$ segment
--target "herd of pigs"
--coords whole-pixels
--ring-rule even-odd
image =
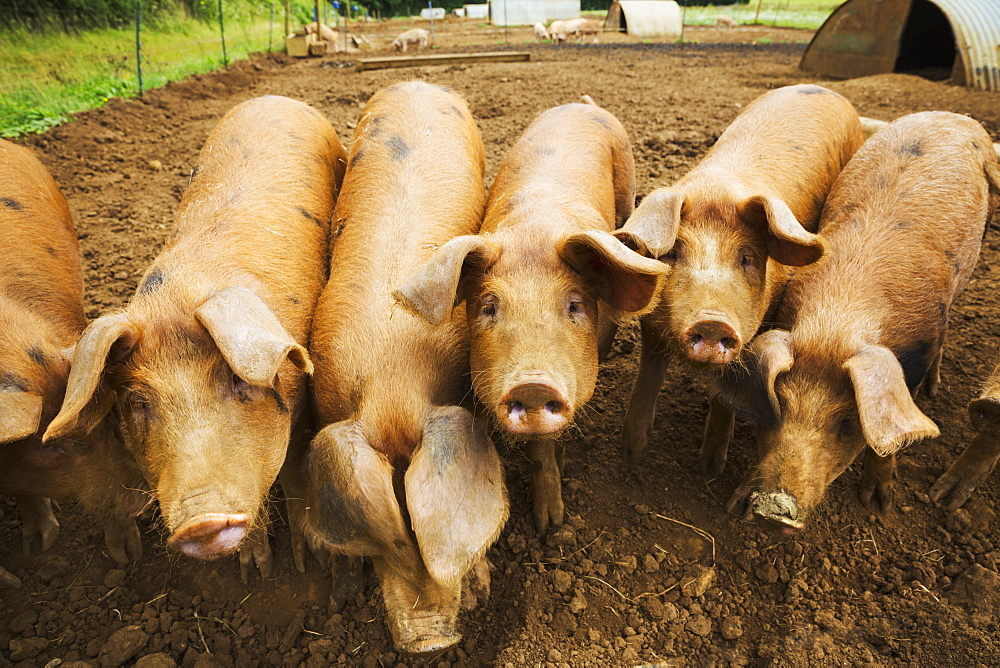
[[[268,490],[278,478],[286,498],[295,568],[303,572],[310,553],[333,574],[332,606],[362,590],[366,556],[379,580],[392,639],[402,652],[433,652],[458,643],[457,616],[489,594],[488,550],[508,518],[507,491],[494,437],[522,444],[532,464],[532,515],[539,533],[563,522],[561,436],[596,389],[598,369],[621,323],[639,319],[642,344],[638,375],[624,418],[621,449],[630,462],[642,458],[669,361],[679,357],[711,376],[711,402],[699,464],[708,477],[723,471],[736,414],[757,424],[758,456],[727,506],[786,532],[799,530],[830,484],[864,451],[861,500],[889,508],[897,451],[939,431],[913,401],[919,389],[935,394],[948,315],[973,270],[989,219],[1000,201],[1000,170],[990,137],[976,120],[943,111],[904,116],[865,140],[858,114],[847,99],[818,85],[796,85],[770,91],[745,108],[691,173],[635,203],[634,165],[628,134],[617,119],[587,98],[542,112],[510,150],[486,196],[483,143],[467,104],[451,90],[409,81],[373,94],[359,119],[348,155],[328,120],[304,103],[277,96],[254,98],[233,108],[210,133],[179,207],[173,240],[145,272],[128,306],[86,324],[77,238],[66,202],[49,173],[28,150],[0,139],[0,311],[0,491],[16,495],[26,550],[50,548],[59,530],[50,499],[76,499],[102,523],[108,555],[122,564],[142,557],[136,516],[156,501],[171,548],[203,560],[238,552],[242,576],[274,570],[266,528]],[[979,435],[931,490],[931,498],[959,507],[1000,459],[1000,367],[969,411]],[[2,583],[18,587],[18,578],[0,568]]]

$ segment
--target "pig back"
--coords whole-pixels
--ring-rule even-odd
[[[908,384],[922,376],[907,367],[923,369],[942,343],[950,308],[974,270],[990,209],[989,185],[985,176],[986,161],[996,161],[988,135],[975,120],[947,112],[924,112],[903,117],[872,137],[856,154],[837,181],[826,204],[820,230],[832,248],[826,261],[805,269],[791,281],[780,318],[819,323],[832,318],[857,322],[857,332],[878,331],[879,343],[893,349],[907,373]],[[817,325],[815,335],[822,338],[822,326]]]
[[[687,190],[703,185],[712,193],[717,189],[716,171],[730,174],[752,194],[769,194],[779,197],[787,204],[799,222],[810,232],[816,231],[824,201],[840,172],[864,141],[859,117],[855,108],[845,97],[820,86],[807,84],[789,86],[771,91],[751,102],[726,129],[697,168],[679,182],[677,187]]]
[[[317,308],[311,340],[311,355],[316,366],[313,381],[318,414],[323,424],[345,419],[360,409],[376,411],[391,409],[403,423],[408,418],[421,420],[428,404],[451,405],[460,403],[467,392],[468,354],[463,311],[438,328],[411,316],[397,306],[390,293],[414,274],[444,243],[457,236],[476,233],[481,222],[485,196],[483,186],[484,154],[479,132],[464,101],[446,89],[419,82],[407,82],[387,88],[372,97],[358,122],[344,185],[334,214],[339,233],[333,245],[330,276]],[[383,422],[384,415],[372,415],[369,422]]]
[[[244,285],[258,292],[294,339],[305,344],[310,318],[325,276],[329,223],[346,164],[345,152],[332,125],[311,106],[281,96],[267,96],[245,101],[229,111],[210,134],[199,156],[194,176],[180,203],[173,243],[149,269],[139,291],[143,295],[151,275],[182,274],[189,285],[201,284],[194,292],[206,294],[233,285]]]
[[[11,308],[22,308],[37,316],[44,329],[54,335],[56,345],[70,346],[87,323],[83,312],[83,286],[77,238],[67,203],[51,175],[30,150],[0,138],[0,247],[2,254],[0,265],[0,294]]]
[[[634,207],[635,193],[634,162],[627,132],[613,114],[593,104],[573,103],[549,109],[539,115],[509,151],[492,185],[482,228],[483,233],[494,233],[501,228],[526,223],[553,227],[557,238],[589,229],[612,230],[624,223]]]

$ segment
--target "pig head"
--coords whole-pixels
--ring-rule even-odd
[[[743,355],[745,365],[734,365],[723,374],[717,384],[722,402],[757,425],[758,462],[730,503],[732,510],[750,491],[750,508],[757,519],[791,533],[804,527],[805,518],[824,496],[826,488],[849,466],[866,447],[870,449],[862,485],[862,501],[869,502],[876,491],[874,475],[881,459],[891,459],[899,450],[918,440],[939,435],[938,427],[915,405],[901,365],[893,351],[883,345],[867,345],[857,348],[846,347],[795,352],[794,337],[787,331],[774,329],[758,335]],[[884,510],[892,499],[878,499]]]
[[[262,520],[261,505],[285,458],[292,418],[290,406],[296,406],[303,386],[302,372],[312,372],[306,350],[290,337],[266,303],[251,289],[233,285],[203,295],[196,286],[154,265],[127,310],[97,319],[87,328],[75,350],[64,405],[45,433],[45,441],[87,434],[113,409],[119,417],[125,442],[138,461],[157,498],[170,536],[169,544],[188,555],[208,559],[235,551],[251,527]]]
[[[501,464],[491,441],[466,409],[454,406],[434,408],[425,420],[421,442],[405,469],[395,468],[384,454],[371,447],[361,421],[347,420],[326,426],[315,438],[311,455],[308,523],[317,541],[336,553],[370,556],[380,581],[390,628],[396,646],[405,652],[422,653],[445,649],[462,639],[456,629],[458,612],[463,601],[470,608],[475,602],[475,589],[488,590],[489,574],[485,552],[499,534],[507,517],[508,506]]]
[[[598,229],[560,234],[558,225],[532,229],[506,228],[491,234],[458,237],[444,245],[423,269],[395,293],[400,302],[434,326],[446,321],[455,305],[465,302],[471,341],[471,369],[475,392],[505,430],[516,437],[557,435],[572,423],[575,411],[589,400],[596,386],[602,318],[610,317],[598,309],[602,301],[613,319],[643,311],[654,297],[660,276],[667,271],[663,264],[630,251],[609,233]]]

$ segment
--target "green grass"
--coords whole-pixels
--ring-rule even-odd
[[[40,132],[66,121],[72,113],[101,106],[112,97],[131,97],[138,94],[134,25],[122,30],[108,29],[69,36],[59,33],[0,32],[0,90],[0,137],[15,137],[21,134]],[[190,75],[218,69],[224,63],[218,26],[190,20],[176,20],[168,28],[142,31],[143,84],[146,91]],[[245,58],[250,52],[267,50],[270,21],[266,19],[244,22],[226,21],[226,45],[230,62]],[[282,48],[283,19],[278,15],[274,27],[274,48]]]
[[[736,5],[690,6],[684,9],[684,24],[689,25],[715,25],[717,15],[726,14],[732,17],[740,24],[752,24],[755,20],[762,25],[811,29],[818,29],[835,8],[841,4],[841,0],[761,0],[759,18],[757,12],[757,0],[752,0],[747,4]]]

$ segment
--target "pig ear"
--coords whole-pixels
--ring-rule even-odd
[[[393,468],[384,456],[373,449],[356,421],[345,421],[328,425],[317,434],[312,443],[309,456],[310,477],[307,498],[307,525],[314,536],[336,553],[355,555],[382,555],[412,570],[419,566],[419,556],[406,527],[393,487]]]
[[[88,434],[104,417],[110,409],[114,394],[102,381],[107,371],[121,364],[131,352],[139,336],[139,331],[124,312],[99,318],[87,327],[74,350],[63,403],[59,412],[49,425],[43,437],[43,441],[74,435]]]
[[[661,188],[646,196],[621,228],[612,234],[629,248],[648,258],[657,259],[669,252],[675,243],[685,198],[683,194],[665,188]]]
[[[237,376],[253,386],[272,388],[280,366],[287,359],[303,372],[311,374],[314,369],[305,348],[293,340],[267,304],[252,290],[238,286],[231,286],[215,293],[195,311],[196,318],[209,332],[226,361]]]
[[[459,283],[473,268],[484,269],[494,263],[499,255],[495,246],[477,235],[464,235],[452,239],[441,247],[420,270],[403,285],[392,293],[395,300],[412,313],[421,317],[435,327],[445,322],[454,307],[463,300]]]
[[[627,247],[608,232],[597,230],[589,230],[567,237],[558,248],[559,256],[571,267],[585,276],[598,278],[598,296],[618,312],[635,313],[643,311],[650,304],[657,292],[659,278],[670,270],[661,262],[643,256]]]
[[[827,242],[820,236],[809,232],[801,225],[785,202],[774,196],[755,196],[748,199],[744,206],[744,215],[752,220],[766,221],[768,232],[768,254],[779,263],[790,266],[805,266],[819,261],[827,252]]]
[[[436,408],[425,422],[422,442],[412,459],[404,479],[407,502],[411,522],[425,566],[433,579],[444,587],[456,587],[465,574],[497,538],[508,516],[508,504],[501,463],[493,444],[468,411],[459,407]]]
[[[903,370],[894,354],[885,346],[869,345],[844,362],[844,367],[851,377],[863,432],[868,445],[882,458],[895,453],[910,444],[924,438],[940,436],[938,428],[916,405],[906,385]]]
[[[991,191],[996,194],[1000,195],[1000,163],[999,163],[990,159],[985,164],[985,172]]]
[[[16,389],[12,391],[0,391],[0,445],[23,439],[36,433],[39,427],[43,401],[41,395]]]
[[[728,365],[715,383],[721,400],[731,409],[749,417],[759,425],[769,425],[780,419],[780,405],[775,388],[776,378],[791,369],[795,362],[790,331],[777,329],[767,331],[754,338],[741,354],[740,362]]]

